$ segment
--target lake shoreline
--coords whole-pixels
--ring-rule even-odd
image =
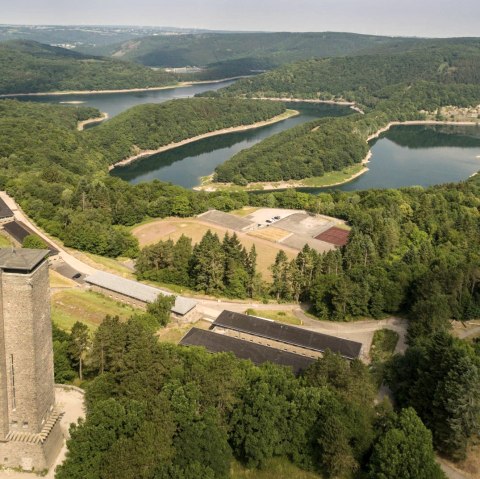
[[[347,106],[351,109],[361,114],[365,114],[363,110],[358,107],[355,102],[351,102],[344,100],[332,100],[310,99],[295,98],[281,97],[253,97],[247,99],[262,100],[274,101],[283,102],[301,103],[322,104],[326,104],[340,106]]]
[[[235,188],[240,191],[273,191],[294,188],[328,188],[347,184],[370,170],[366,165],[362,170],[354,174],[344,181],[334,183],[326,185],[318,186],[307,185],[301,180],[296,181],[270,182],[261,182],[249,183],[254,187],[242,187],[235,184]],[[451,121],[429,120],[411,120],[402,122],[395,121],[389,122],[386,126],[379,129],[367,137],[366,142],[368,143],[374,139],[378,138],[381,134],[387,132],[391,127],[405,125],[409,126],[422,125],[441,125],[464,126],[479,126],[479,122],[469,121]],[[225,190],[225,187],[233,187],[233,183],[216,183],[220,186],[214,187],[215,183],[211,182],[213,174],[206,177],[201,185],[192,188],[197,191],[201,191],[212,192]],[[370,148],[368,152],[363,160],[359,164],[367,165],[372,157],[372,152]],[[310,102],[320,103],[322,101],[310,100]],[[274,101],[280,101],[279,98]]]
[[[126,89],[91,90],[78,90],[60,91],[46,92],[24,93],[16,93],[0,94],[0,98],[25,97],[52,96],[84,95],[99,95],[103,94],[126,93],[146,92],[153,91],[158,91],[171,89],[182,88],[198,85],[207,84],[215,84],[250,77],[248,76],[239,76],[222,79],[185,82],[180,82],[176,84],[154,87]]]
[[[86,125],[99,123],[109,118],[109,117],[108,113],[102,112],[101,116],[99,117],[89,119],[81,121],[78,122],[77,126],[77,130],[79,131],[83,131]]]
[[[174,149],[203,139],[226,134],[246,131],[259,128],[277,123],[300,114],[300,112],[296,110],[291,110],[287,109],[285,112],[270,119],[247,125],[243,125],[216,130],[180,141],[171,143],[154,150],[146,150],[115,163],[109,166],[108,170],[111,171],[116,168],[126,166],[143,158]]]

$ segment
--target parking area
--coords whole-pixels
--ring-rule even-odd
[[[273,208],[261,208],[246,217],[246,218],[254,223],[256,227],[268,226],[298,212],[298,210],[283,209]]]
[[[260,208],[245,216],[238,216],[234,214],[212,210],[198,216],[199,220],[218,226],[259,238],[300,251],[307,244],[319,253],[327,252],[345,244],[348,239],[348,228],[344,221],[328,216],[310,214],[304,211],[274,208]],[[342,242],[328,240],[328,231],[338,231],[342,232]],[[320,235],[325,234],[325,239]]]

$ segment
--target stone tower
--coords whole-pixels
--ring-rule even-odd
[[[6,467],[21,467],[22,469],[39,471],[47,469],[51,466],[61,448],[63,440],[59,421],[61,414],[55,407],[52,334],[50,311],[50,301],[47,250],[17,249],[0,249],[0,464]]]

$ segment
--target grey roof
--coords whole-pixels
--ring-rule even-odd
[[[85,278],[87,283],[100,287],[133,299],[148,303],[155,301],[159,294],[166,296],[172,296],[172,295],[159,289],[142,283],[104,272],[99,271]],[[174,314],[185,315],[196,306],[197,302],[189,298],[177,296],[175,303],[171,310]]]
[[[253,221],[231,214],[216,210],[210,210],[200,215],[197,217],[203,221],[206,221],[223,227],[232,229],[236,231],[242,231],[249,228],[255,224]]]
[[[13,212],[12,211],[7,205],[4,200],[0,198],[0,218],[9,218],[14,216]]]
[[[3,248],[0,251],[0,268],[3,270],[25,272],[31,271],[49,255],[51,251],[44,249],[25,249]]]
[[[348,359],[354,359],[359,357],[362,347],[361,343],[315,332],[306,329],[279,323],[274,321],[246,315],[229,311],[223,311],[215,321],[211,327],[221,327],[249,334],[316,351],[323,352],[327,349]]]
[[[186,346],[203,346],[210,352],[214,353],[223,352],[231,352],[241,359],[247,359],[258,365],[267,362],[271,362],[279,365],[291,367],[296,374],[305,369],[316,360],[301,355],[254,343],[209,331],[196,328],[192,328],[182,339],[179,344]]]

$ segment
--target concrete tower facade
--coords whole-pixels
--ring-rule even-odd
[[[1,249],[0,254],[0,464],[7,467],[21,467],[22,469],[39,471],[49,469],[62,446],[63,440],[59,420],[62,414],[55,408],[55,400],[50,302],[47,250],[11,249]]]

